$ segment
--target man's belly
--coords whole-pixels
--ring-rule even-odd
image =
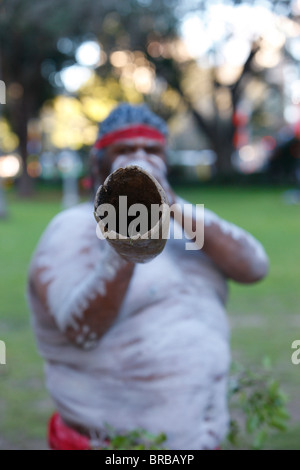
[[[120,430],[128,430],[141,427],[155,433],[165,432],[168,437],[167,447],[183,449],[214,448],[227,431],[226,378],[230,361],[227,320],[223,303],[226,290],[225,281],[217,271],[197,253],[184,253],[168,244],[163,253],[149,264],[136,266],[124,303],[114,324],[101,339],[96,347],[88,352],[74,347],[66,340],[60,348],[56,345],[44,352],[48,362],[46,370],[48,388],[62,417],[69,423],[77,424],[92,430],[103,429],[105,422]]]
[[[172,302],[155,305],[129,316],[124,315],[108,332],[94,350],[83,352],[75,349],[68,356],[74,361],[72,366],[53,363],[48,364],[46,371],[48,388],[62,417],[68,422],[83,425],[89,429],[103,429],[104,424],[108,423],[120,430],[142,427],[153,433],[165,432],[169,437],[168,446],[175,449],[179,444],[185,448],[199,448],[210,434],[204,432],[204,417],[208,408],[215,407],[217,411],[211,427],[218,436],[226,431],[227,408],[224,400],[226,390],[214,398],[214,387],[225,387],[228,368],[230,362],[225,314],[223,310],[213,299],[205,301],[205,306],[211,313],[211,318],[218,318],[218,329],[213,328],[213,322],[205,321],[201,312],[204,299],[199,299],[198,307],[192,306],[188,296],[185,303]],[[223,317],[224,328],[219,328]]]

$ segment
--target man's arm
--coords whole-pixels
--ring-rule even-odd
[[[204,224],[204,245],[198,247],[206,253],[219,269],[229,278],[241,283],[252,283],[260,280],[266,276],[269,268],[269,263],[268,258],[264,249],[260,242],[254,238],[251,234],[233,224],[226,221],[207,209],[204,210],[204,222],[202,218],[202,212],[197,211],[195,206],[189,204],[193,209],[186,212],[184,209],[185,201],[178,197],[171,188],[165,175],[163,172],[154,172],[153,175],[159,182],[165,191],[167,195],[171,209],[171,215],[182,227],[189,238],[197,244],[197,237],[195,237],[197,224]]]
[[[184,212],[184,217],[182,217],[182,201],[179,197],[175,199],[178,204],[178,209],[174,208],[174,218],[183,228],[188,236],[197,242],[194,236],[196,228],[196,224],[204,223],[204,241],[203,250],[223,273],[229,278],[241,283],[252,283],[260,280],[266,276],[269,266],[268,258],[262,245],[249,233],[233,224],[226,221],[207,209],[204,210],[204,222],[201,218],[201,215],[196,210],[188,214]]]
[[[67,216],[60,215],[57,221],[49,227],[47,235],[41,243],[35,255],[31,266],[29,283],[31,295],[36,295],[46,310],[54,319],[59,329],[64,332],[68,339],[80,347],[88,349],[96,345],[98,340],[109,328],[117,316],[127,291],[134,269],[134,264],[124,261],[109,245],[105,240],[98,240],[96,236],[96,225],[91,211],[90,217],[77,221]]]

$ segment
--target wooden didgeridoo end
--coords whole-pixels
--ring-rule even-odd
[[[94,215],[97,222],[103,235],[120,256],[128,261],[135,263],[145,263],[150,261],[162,252],[165,246],[169,230],[170,215],[168,199],[164,190],[155,178],[140,167],[131,165],[124,168],[119,168],[108,176],[103,184],[98,189],[95,197],[94,208]],[[147,229],[142,233],[137,233],[131,236],[128,234],[128,226],[135,217],[127,217],[128,223],[125,229],[119,228],[119,213],[122,207],[120,209],[120,196],[127,196],[127,210],[134,204],[143,204],[147,209]],[[99,205],[108,204],[114,206],[116,213],[116,223],[115,230],[110,230],[109,226],[104,220],[107,214],[99,210]],[[161,210],[157,214],[156,218],[152,216],[151,221],[151,204],[159,205]],[[128,216],[123,213],[121,216]],[[120,233],[122,229],[124,233]]]

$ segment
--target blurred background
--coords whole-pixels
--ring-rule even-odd
[[[242,286],[231,283],[228,313],[232,331],[232,356],[251,368],[268,358],[273,375],[287,395],[290,420],[287,432],[270,434],[264,448],[300,449],[300,367],[291,362],[292,342],[300,338],[299,250],[300,230],[300,1],[238,0],[234,1],[178,0],[38,0],[0,0],[0,338],[6,345],[6,365],[0,363],[0,449],[46,449],[45,437],[47,421],[53,406],[44,387],[42,361],[36,350],[25,295],[26,277],[31,255],[44,229],[55,214],[90,197],[89,150],[96,138],[98,125],[119,102],[146,103],[168,122],[170,130],[170,179],[177,193],[194,203],[203,203],[221,216],[249,230],[263,243],[270,258],[271,268],[267,279],[255,286]]]

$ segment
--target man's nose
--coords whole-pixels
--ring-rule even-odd
[[[154,169],[153,165],[146,151],[142,148],[137,148],[139,149],[133,149],[126,155],[125,159],[125,165],[136,165],[142,168],[150,173],[152,173]]]
[[[147,155],[147,152],[142,148],[134,148],[136,149],[132,149],[132,151],[130,153],[130,158],[139,159],[146,159]]]

